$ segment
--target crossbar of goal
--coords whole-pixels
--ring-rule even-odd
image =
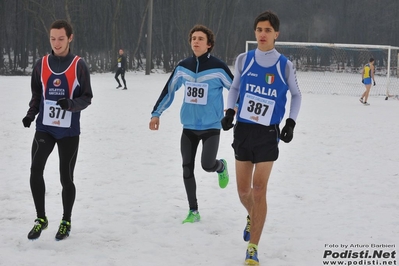
[[[274,44],[277,45],[298,46],[314,46],[336,48],[340,47],[343,48],[363,48],[368,49],[372,48],[377,49],[387,49],[387,50],[395,48],[395,49],[399,49],[399,47],[392,46],[388,45],[376,45],[358,44],[354,44],[334,43],[321,43],[301,42],[281,42],[279,41]],[[246,41],[246,51],[247,53],[249,44],[257,44],[257,41]]]

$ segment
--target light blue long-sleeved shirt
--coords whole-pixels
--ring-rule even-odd
[[[232,82],[233,76],[229,68],[225,63],[208,53],[198,57],[190,57],[182,61],[177,65],[166,84],[153,109],[152,114],[153,117],[159,117],[173,102],[175,92],[182,87],[185,93],[180,113],[181,123],[183,124],[183,128],[195,130],[220,129],[222,124],[220,122],[224,115],[223,111],[224,109],[223,88],[230,89]]]

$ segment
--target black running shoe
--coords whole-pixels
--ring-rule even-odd
[[[46,229],[48,226],[48,222],[47,218],[39,218],[35,219],[35,224],[31,231],[28,234],[28,239],[33,240],[39,238],[41,234],[42,230]]]
[[[62,240],[68,237],[70,233],[71,227],[71,223],[67,221],[63,220],[62,220],[59,227],[58,231],[55,236],[56,240]]]

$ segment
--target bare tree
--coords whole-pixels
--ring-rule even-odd
[[[281,22],[279,41],[379,44],[399,46],[399,37],[396,33],[399,23],[399,1],[395,0],[374,1],[370,0],[336,0],[335,2],[315,0],[302,1],[288,0],[275,1],[271,0],[202,0],[154,0],[152,62],[146,63],[162,68],[167,72],[172,71],[178,61],[192,54],[188,41],[188,31],[196,24],[203,24],[214,31],[216,38],[216,43],[213,54],[231,65],[238,54],[244,51],[245,40],[255,40],[252,24],[256,15],[267,9],[273,10],[279,15]],[[113,69],[118,49],[124,47],[130,67],[143,68],[142,59],[146,57],[146,43],[145,32],[148,1],[138,0],[24,0],[0,0],[0,74],[20,74],[31,68],[37,59],[50,51],[48,40],[48,29],[52,21],[62,18],[72,22],[75,38],[72,51],[85,58],[92,71],[109,71]]]

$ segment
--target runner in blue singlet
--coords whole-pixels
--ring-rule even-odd
[[[250,265],[259,265],[258,246],[266,217],[267,204],[266,200],[267,186],[273,163],[278,157],[279,152],[278,147],[280,139],[287,143],[293,139],[293,131],[301,104],[301,94],[297,83],[294,65],[275,49],[274,44],[279,34],[279,19],[273,12],[267,11],[258,16],[255,20],[254,25],[255,36],[258,44],[257,49],[238,55],[235,66],[234,80],[228,95],[227,110],[225,116],[221,121],[224,131],[232,128],[235,114],[235,103],[239,98],[239,104],[236,117],[237,122],[234,128],[234,136],[233,145],[236,161],[236,172],[237,186],[239,197],[248,214],[243,236],[244,240],[249,242],[246,253],[245,264]],[[285,114],[288,90],[291,95],[291,102],[289,114],[285,125],[280,132],[279,126]]]

